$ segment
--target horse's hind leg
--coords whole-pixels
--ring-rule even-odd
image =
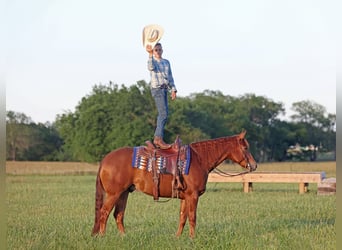
[[[123,234],[125,233],[124,224],[124,215],[126,207],[129,192],[128,190],[124,192],[123,192],[120,197],[115,206],[114,217],[116,221],[117,227],[121,234]]]
[[[108,217],[114,206],[114,205],[118,198],[118,195],[116,194],[110,194],[106,193],[106,197],[103,205],[100,212],[100,229],[99,233],[100,235],[104,235],[105,233]]]
[[[178,238],[182,233],[188,216],[188,209],[186,207],[186,202],[185,200],[181,200],[180,211],[179,224],[178,229],[176,235]]]

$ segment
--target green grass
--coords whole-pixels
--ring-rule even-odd
[[[162,203],[154,202],[152,197],[136,192],[130,194],[125,216],[126,233],[124,237],[120,236],[116,228],[112,214],[108,220],[106,236],[102,237],[90,237],[94,219],[95,175],[68,175],[64,176],[56,175],[18,175],[6,177],[7,200],[7,249],[166,249],[336,249],[336,229],[335,225],[336,211],[336,195],[322,196],[316,194],[317,185],[311,184],[309,193],[300,195],[296,184],[255,184],[253,193],[243,193],[241,183],[208,183],[207,192],[200,198],[197,215],[197,231],[196,238],[192,240],[188,238],[188,223],[181,238],[174,237],[178,224],[179,200],[174,199],[168,202]]]

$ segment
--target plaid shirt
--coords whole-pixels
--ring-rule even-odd
[[[170,88],[175,91],[177,91],[175,86],[170,64],[168,60],[162,58],[162,59],[158,61],[152,57],[149,57],[148,64],[148,70],[150,71],[151,79],[151,87],[154,88],[160,88],[161,86],[166,84]]]

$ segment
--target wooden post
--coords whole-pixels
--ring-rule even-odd
[[[307,192],[308,183],[304,183],[302,182],[300,183],[299,184],[299,193],[301,194],[305,194],[303,193]]]
[[[304,191],[305,193],[308,192],[309,183],[304,183]]]
[[[253,190],[253,185],[252,184],[254,183],[250,182],[243,182],[243,188],[245,193],[247,193]]]

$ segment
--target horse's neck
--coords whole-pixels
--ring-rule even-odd
[[[201,167],[206,169],[209,173],[211,171],[221,163],[225,160],[229,158],[231,154],[230,153],[232,150],[234,137],[223,137],[221,138],[204,141],[194,143],[190,144],[190,145],[195,152],[201,159]]]

